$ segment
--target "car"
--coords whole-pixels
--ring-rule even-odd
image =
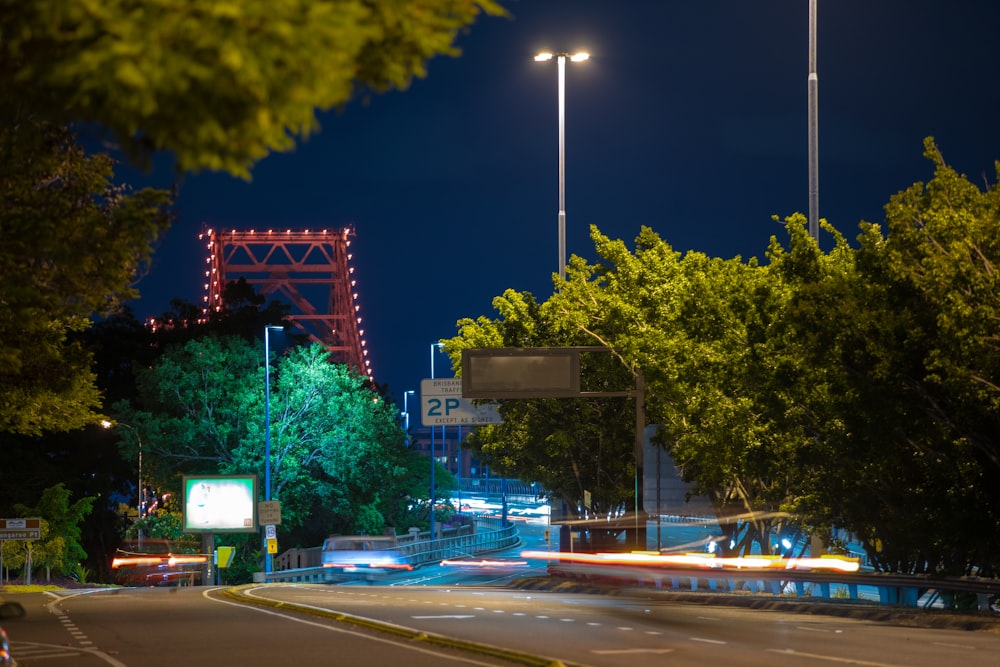
[[[124,544],[117,550],[111,565],[114,575],[115,583],[124,586],[196,585],[201,583],[204,566],[207,562],[207,556],[199,553],[193,546],[160,539],[146,539]]]
[[[0,629],[0,666],[7,667],[13,664],[13,660],[11,655],[8,638],[7,634],[1,626]]]
[[[384,574],[391,571],[412,570],[412,566],[396,545],[395,539],[391,537],[353,536],[331,536],[325,540],[322,549],[322,564],[324,568],[330,568],[346,574]]]

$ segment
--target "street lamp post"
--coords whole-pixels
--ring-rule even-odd
[[[415,390],[406,390],[404,393],[404,409],[403,413],[404,421],[404,430],[406,438],[406,446],[409,447],[410,441],[410,426],[409,422],[410,416],[408,409],[408,397],[415,394]]]
[[[143,508],[142,459],[143,447],[140,432],[132,426],[122,422],[112,422],[104,419],[101,423],[102,428],[109,429],[118,426],[124,427],[135,433],[138,445],[138,490],[137,513],[137,519],[143,519]],[[142,539],[141,529],[138,533],[140,543]]]
[[[138,445],[138,491],[137,514],[138,518],[142,518],[143,495],[142,488],[142,443],[140,434],[135,428],[128,424],[121,422],[112,422],[107,420],[103,420],[100,425],[106,429],[110,429],[116,426],[121,426],[126,428],[135,433]]]
[[[566,251],[565,206],[565,64],[567,57],[573,62],[581,62],[589,59],[589,54],[585,52],[578,52],[571,54],[564,52],[540,52],[533,58],[537,62],[544,62],[556,57],[558,69],[558,114],[559,186],[558,235],[559,274],[560,278],[565,278]]]
[[[816,39],[817,0],[809,0],[809,55],[808,59],[809,69],[807,86],[808,134],[808,146],[809,216],[808,222],[810,235],[818,242],[819,232],[819,187],[818,164],[818,81],[816,57],[817,37]]]
[[[283,331],[283,326],[267,325],[264,329],[265,386],[265,501],[271,501],[271,473],[270,450],[270,365],[269,342],[269,331],[274,330]],[[269,574],[272,570],[272,556],[267,547],[266,536],[263,543],[265,556],[265,572]]]
[[[431,438],[430,465],[430,501],[429,524],[430,539],[433,540],[435,535],[435,522],[434,517],[436,492],[435,471],[435,439],[434,426],[430,426]],[[437,343],[432,343],[430,347],[430,365],[431,379],[435,379],[435,360],[434,353],[436,349],[439,350],[444,346],[439,342]],[[442,445],[444,445],[444,429],[442,426]]]

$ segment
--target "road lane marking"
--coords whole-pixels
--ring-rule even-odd
[[[868,661],[858,659],[819,654],[814,654],[797,651],[793,649],[766,649],[767,652],[778,653],[783,655],[787,655],[831,662],[869,667],[905,667],[894,663],[887,663]]]
[[[971,645],[966,645],[954,643],[936,642],[936,641],[931,643],[934,645],[950,648],[956,648],[970,650],[976,650],[976,647]]]
[[[416,619],[462,619],[475,618],[475,615],[467,614],[452,614],[448,615],[415,615],[410,617]]]
[[[796,626],[796,629],[808,632],[813,632],[828,633],[839,634],[843,633],[843,630],[827,628],[807,626]]]

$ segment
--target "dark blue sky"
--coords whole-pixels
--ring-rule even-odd
[[[177,221],[157,251],[152,272],[138,285],[143,296],[134,306],[137,317],[161,313],[175,297],[200,304],[205,252],[196,237],[204,224],[218,229],[356,227],[352,249],[373,373],[397,398],[429,376],[430,343],[456,334],[457,319],[494,314],[490,302],[506,288],[531,291],[542,301],[552,293],[551,275],[557,270],[557,67],[531,60],[537,50],[588,50],[592,60],[566,66],[566,195],[568,252],[595,259],[588,226],[630,243],[646,224],[679,251],[696,250],[718,257],[762,257],[771,236],[784,233],[770,218],[807,210],[808,0],[521,0],[508,3],[513,19],[481,18],[461,40],[462,57],[433,59],[427,76],[406,91],[382,95],[321,116],[322,129],[291,153],[271,155],[254,169],[252,183],[219,174],[188,175],[181,184]],[[1000,31],[1000,3],[988,0],[818,0],[820,214],[853,239],[860,219],[879,222],[890,195],[933,174],[922,154],[922,139],[933,134],[949,163],[979,183],[995,180],[994,160],[1000,159],[996,36]],[[437,376],[451,376],[444,357],[437,357]]]

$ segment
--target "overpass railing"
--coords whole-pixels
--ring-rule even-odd
[[[476,531],[437,539],[417,539],[409,541],[401,541],[396,547],[402,555],[404,561],[414,567],[437,562],[448,559],[502,550],[517,545],[520,539],[516,526],[508,521],[505,526],[498,517],[476,517]],[[283,569],[269,573],[260,572],[254,573],[254,583],[288,582],[335,583],[344,579],[343,575],[335,569],[314,566],[308,567]]]
[[[552,562],[549,566],[549,576],[623,586],[645,586],[660,589],[695,591],[754,593],[835,599],[863,600],[883,605],[918,607],[930,607],[961,594],[975,597],[974,606],[983,611],[993,609],[1000,594],[1000,579],[863,572],[846,573],[800,570],[700,570],[602,565],[598,567],[568,562]],[[862,590],[870,591],[871,595],[863,596]]]

